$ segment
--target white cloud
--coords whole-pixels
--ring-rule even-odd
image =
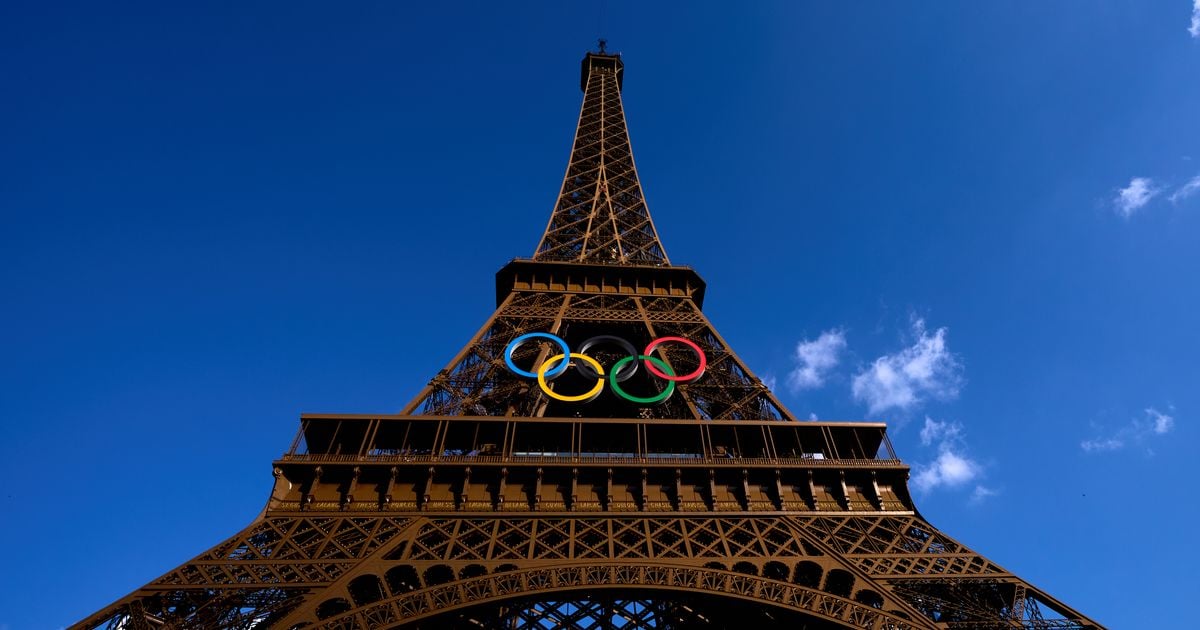
[[[775,376],[770,374],[764,374],[761,380],[764,385],[770,390],[774,392],[777,384],[777,380]]]
[[[1189,180],[1169,196],[1168,200],[1173,203],[1177,203],[1188,198],[1200,190],[1200,175],[1196,175]],[[1199,4],[1200,0],[1196,0]]]
[[[834,329],[822,333],[816,340],[810,341],[806,339],[797,344],[795,355],[796,366],[789,375],[788,384],[793,391],[818,388],[823,385],[828,374],[839,363],[839,355],[846,346],[845,334],[840,330]]]
[[[917,465],[913,485],[919,492],[928,492],[941,487],[960,487],[982,475],[982,466],[972,459],[966,453],[962,425],[956,422],[945,421],[939,422],[927,416],[919,437],[923,445],[928,446],[937,441],[939,454],[934,461],[926,465]],[[976,492],[978,493],[983,486],[978,486]]]
[[[1081,441],[1081,448],[1087,452],[1101,452],[1118,450],[1124,447],[1125,443],[1123,439],[1116,437],[1111,437],[1107,438],[1099,438]]]
[[[1118,190],[1118,196],[1113,200],[1117,213],[1126,218],[1130,217],[1144,206],[1157,195],[1162,192],[1162,188],[1157,185],[1152,179],[1144,177],[1133,177],[1127,187]]]
[[[980,503],[990,497],[995,496],[1000,493],[997,490],[980,485],[976,485],[975,489],[974,489],[970,498],[970,503],[975,504]]]
[[[1165,435],[1173,430],[1176,419],[1171,415],[1164,413],[1153,407],[1145,408],[1143,417],[1133,418],[1130,422],[1109,435],[1083,440],[1080,444],[1081,449],[1088,453],[1099,453],[1119,450],[1132,443],[1143,443],[1148,437]],[[1174,412],[1174,407],[1168,407],[1168,411]]]
[[[956,397],[962,382],[960,362],[948,349],[946,343],[947,327],[938,328],[932,335],[926,332],[924,319],[916,319],[913,323],[914,344],[895,354],[878,357],[866,370],[853,377],[852,392],[855,399],[867,403],[871,414],[891,409],[909,409],[921,403],[928,395],[942,400]]]
[[[810,421],[818,421],[819,419],[816,413],[814,412],[810,412],[808,419]]]
[[[1144,410],[1148,420],[1152,421],[1151,430],[1156,434],[1161,435],[1170,432],[1174,426],[1174,417],[1163,413],[1152,407]]]
[[[1193,38],[1200,38],[1200,0],[1193,0],[1193,7],[1190,24],[1188,31]]]
[[[920,492],[927,492],[942,486],[951,487],[958,487],[976,478],[980,471],[977,463],[948,447],[943,447],[937,459],[931,464],[920,468],[913,480],[914,485]]]
[[[924,424],[920,432],[920,438],[922,445],[927,446],[932,444],[936,441],[956,441],[960,439],[961,435],[961,425],[957,423],[946,422],[938,422],[927,416]]]

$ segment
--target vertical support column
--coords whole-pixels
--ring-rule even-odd
[[[471,474],[472,470],[469,466],[464,468],[463,475],[462,489],[459,495],[459,500],[458,505],[459,509],[469,509],[467,505],[471,480]]]
[[[781,478],[782,476],[781,469],[777,468],[774,471],[774,485],[777,507],[781,510],[788,509],[785,503]]]
[[[433,481],[435,470],[434,466],[427,469],[427,476],[421,496],[418,499],[418,510],[424,510],[431,500],[431,494],[433,485]]]
[[[818,495],[815,490],[814,472],[810,469],[807,474],[807,479],[808,483],[810,508],[814,510],[818,509],[817,499]]]
[[[614,472],[611,467],[606,470],[607,479],[606,482],[606,493],[604,509],[611,511],[614,497],[613,492],[613,482]]]
[[[348,509],[354,500],[354,494],[356,490],[361,470],[360,466],[355,466],[352,470],[352,475],[341,501],[340,509],[344,510]]]
[[[883,510],[884,508],[882,495],[878,485],[877,476],[876,471],[872,470],[871,473],[871,487],[873,491],[873,497],[875,505],[878,509]]]
[[[505,500],[508,471],[507,466],[500,469],[499,477],[497,499],[497,511],[503,511],[505,510],[504,504]]]
[[[843,507],[848,510],[853,509],[850,500],[850,494],[847,487],[845,477],[845,470],[839,470],[839,483],[838,487],[841,492],[841,502]]]
[[[385,487],[384,492],[381,498],[381,508],[386,509],[392,503],[394,487],[398,476],[398,468],[394,466],[389,469],[389,477]]]
[[[536,475],[534,499],[533,510],[535,511],[539,510],[542,497],[543,470],[540,466],[536,471]]]
[[[315,491],[321,480],[323,469],[321,466],[316,466],[313,470],[313,472],[308,491],[304,496],[301,509],[305,509],[315,501]]]
[[[574,511],[578,500],[578,468],[572,468],[571,473],[570,491],[569,498],[570,504],[567,506],[569,511]]]

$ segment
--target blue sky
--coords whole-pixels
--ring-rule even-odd
[[[0,352],[0,509],[7,570],[22,576],[0,592],[0,629],[51,628],[71,623],[233,534],[261,510],[271,482],[270,462],[291,444],[301,412],[394,412],[448,361],[491,312],[493,272],[513,256],[531,256],[558,190],[579,109],[578,60],[601,30],[626,60],[625,105],[648,204],[672,262],[693,265],[710,283],[705,310],[725,338],[800,417],[887,420],[899,454],[911,464],[919,507],[936,526],[1111,627],[1170,627],[1200,587],[1178,544],[1200,515],[1190,478],[1197,435],[1200,273],[1200,29],[1189,0],[1006,3],[610,3],[602,15],[594,3],[447,3],[436,8],[395,3],[244,3],[186,8],[165,3],[5,3],[0,9],[0,213]]]

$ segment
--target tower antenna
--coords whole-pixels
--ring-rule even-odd
[[[598,51],[602,54],[606,54],[605,46],[607,42],[605,38],[606,36],[606,22],[607,4],[606,0],[601,0],[599,3],[599,16],[598,35],[600,39],[598,41],[600,50]]]

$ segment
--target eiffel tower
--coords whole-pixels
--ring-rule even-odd
[[[132,630],[166,628],[806,628],[1100,628],[1098,624],[933,527],[918,513],[906,484],[910,469],[895,456],[883,423],[798,421],[739,359],[701,311],[706,284],[692,268],[670,263],[643,199],[622,107],[623,61],[602,48],[582,60],[583,102],[570,159],[554,211],[533,257],[511,261],[496,274],[497,309],[470,341],[398,415],[308,414],[291,448],[273,465],[274,486],[264,512],[243,531],[80,622],[76,627]]]

